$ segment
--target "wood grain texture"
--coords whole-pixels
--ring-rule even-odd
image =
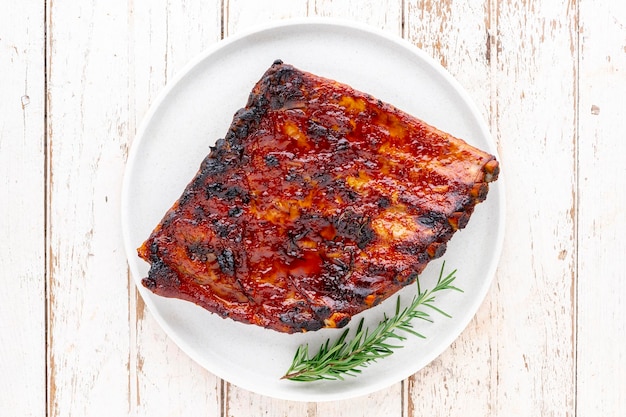
[[[308,13],[307,4],[307,0],[224,0],[223,13],[223,28],[224,36],[226,37],[251,30],[256,27],[285,19],[306,17]]]
[[[165,1],[134,2],[129,20],[132,33],[130,46],[129,70],[133,77],[129,98],[133,99],[129,116],[131,121],[129,141],[133,137],[150,105],[169,81],[173,79],[190,60],[221,38],[221,9],[218,3],[210,4],[200,1]],[[199,415],[220,416],[222,381],[201,367],[180,350],[158,325],[138,294],[131,276],[129,287],[131,327],[130,332],[131,346],[130,355],[131,415],[146,416]]]
[[[315,416],[323,417],[326,416],[349,417],[356,416],[390,416],[388,417],[402,416],[403,408],[403,392],[404,388],[403,383],[397,383],[387,388],[355,399],[318,403],[315,404]]]
[[[474,0],[460,3],[452,1],[406,0],[405,5],[406,21],[404,27],[406,38],[431,56],[450,72],[468,92],[487,120],[490,115],[490,106],[492,73],[490,69],[491,49],[489,42],[493,39],[490,35],[492,27],[489,2],[482,0]]]
[[[128,136],[127,11],[126,2],[49,2],[48,7],[48,98],[47,121],[49,173],[49,263],[48,348],[48,416],[100,415],[103,409],[110,415],[125,415],[129,410],[128,387],[129,317],[127,271],[120,230],[119,197]]]
[[[8,4],[0,15],[0,109],[0,272],[2,287],[0,294],[0,415],[39,416],[45,414],[46,402],[45,365],[46,361],[45,338],[45,102],[44,52],[45,44],[44,8],[42,3],[30,2],[21,8],[9,10]]]
[[[412,399],[428,386],[433,404],[409,401],[408,415],[444,409],[448,415],[572,415],[574,407],[574,350],[575,274],[575,145],[576,51],[571,49],[576,35],[576,9],[573,5],[559,7],[549,4],[500,1],[459,5],[452,2],[409,2],[408,27],[420,35],[416,43],[432,52],[466,87],[482,109],[500,148],[503,176],[511,193],[507,193],[507,237],[500,267],[492,291],[471,325],[444,355],[411,382]],[[550,181],[544,181],[546,166],[558,167]],[[548,110],[554,105],[567,110],[559,113],[559,120]]]
[[[492,128],[500,148],[504,175],[507,182],[507,226],[505,244],[499,270],[492,312],[491,337],[495,339],[491,365],[496,367],[496,384],[492,385],[492,415],[572,416],[575,408],[575,380],[576,242],[576,162],[577,63],[576,46],[578,17],[576,3],[557,3],[550,1],[500,1],[492,6],[491,13],[495,18],[495,71],[494,124]]]
[[[622,261],[626,252],[626,219],[621,212],[626,202],[626,167],[624,163],[626,122],[626,3],[580,0],[580,59],[579,152],[579,214],[577,364],[577,416],[620,416],[626,414],[626,299],[626,277]]]
[[[355,21],[366,24],[373,27],[387,31],[392,34],[398,36],[402,36],[403,8],[401,0],[363,0],[359,1],[351,0],[346,1],[322,0],[308,0],[308,12],[310,16],[328,17],[340,19],[348,21]]]

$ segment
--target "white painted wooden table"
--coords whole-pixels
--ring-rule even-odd
[[[467,1],[387,0],[196,0],[22,1],[1,0],[0,25],[0,416],[360,416],[626,416],[626,215],[626,1],[599,0],[471,0]],[[332,16],[360,21],[403,37],[438,59],[467,89],[488,122],[499,149],[507,184],[507,217],[505,246],[493,286],[474,320],[457,341],[429,366],[401,383],[366,397],[341,402],[295,403],[255,395],[219,379],[195,364],[163,333],[144,306],[129,275],[120,233],[120,188],[128,150],[140,122],[157,93],[194,56],[207,47],[254,24],[302,16]]]

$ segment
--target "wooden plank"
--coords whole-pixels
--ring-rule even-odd
[[[338,1],[332,0],[310,0],[308,3],[309,15],[313,16],[328,17],[336,18],[348,21],[358,21],[389,32],[398,36],[402,36],[402,20],[403,16],[402,1],[398,0],[363,0],[359,1],[351,0]]]
[[[572,414],[574,401],[573,325],[576,248],[574,239],[575,213],[575,54],[571,47],[575,39],[576,5],[558,5],[547,2],[474,2],[462,5],[447,1],[435,4],[428,2],[409,3],[408,27],[422,36],[425,49],[431,49],[468,90],[483,111],[499,146],[504,178],[507,182],[507,206],[507,235],[499,270],[490,293],[474,320],[455,344],[430,367],[418,374],[409,386],[408,415],[417,415],[444,409],[447,415],[531,415]],[[428,402],[418,401],[424,386],[433,396]],[[554,105],[560,112],[548,111]],[[550,180],[545,180],[548,165]]]
[[[495,84],[492,101],[495,118],[492,128],[500,147],[507,188],[507,234],[492,306],[492,324],[489,330],[493,339],[491,365],[496,372],[492,387],[491,415],[575,415],[575,371],[576,254],[576,167],[577,55],[576,48],[578,15],[576,2],[530,1],[506,1],[494,2],[489,12],[495,19],[495,42],[492,46],[492,74]]]
[[[177,1],[164,1],[136,2],[128,21],[132,31],[132,41],[130,45],[130,70],[133,75],[129,95],[132,102],[130,114],[130,141],[154,99],[169,81],[173,79],[188,62],[205,49],[221,38],[221,9],[218,1],[213,4],[195,0]],[[221,411],[221,380],[201,367],[180,350],[158,325],[144,304],[131,280],[130,284],[131,348],[130,367],[131,415],[160,416],[189,415],[219,416]]]
[[[224,409],[223,416],[229,417],[266,415],[276,417],[293,417],[304,416],[311,417],[315,416],[315,403],[309,403],[279,400],[265,396],[256,394],[231,384],[225,383]]]
[[[494,325],[491,315],[494,302],[494,293],[492,289],[476,316],[458,339],[442,355],[421,371],[409,378],[406,388],[405,416],[417,415],[490,416],[491,397],[496,385],[494,367],[490,366],[493,342],[491,329]],[[482,0],[474,0],[467,2],[410,0],[406,4],[406,21],[405,26],[407,39],[430,55],[451,73],[468,92],[486,120],[491,121],[491,95],[492,91],[491,52],[487,43],[493,39],[489,35],[492,25],[488,11],[488,4]],[[462,264],[458,269],[462,274]]]
[[[423,0],[408,0],[406,6],[405,37],[436,60],[453,75],[468,92],[488,122],[491,116],[491,75],[490,70],[491,46],[490,42],[496,38],[489,35],[493,30],[488,2],[484,0],[473,0],[459,4],[450,0],[438,2]]]
[[[28,2],[21,6],[0,14],[0,72],[4,80],[0,83],[0,185],[0,256],[2,287],[0,298],[0,415],[43,416],[46,410],[45,287],[45,92],[44,64],[45,30],[44,4],[40,2]]]
[[[239,32],[245,32],[257,26],[264,25],[284,19],[305,17],[307,14],[307,0],[224,0],[223,12],[224,26],[224,36],[231,36]]]
[[[126,415],[129,409],[128,389],[129,385],[129,309],[127,269],[120,231],[119,192],[126,155],[128,132],[128,99],[127,2],[57,2],[47,1],[48,19],[48,122],[49,196],[49,277],[48,338],[49,360],[49,416],[93,415],[105,410],[108,415]]]
[[[626,220],[622,212],[626,202],[626,165],[623,160],[626,150],[624,135],[626,128],[626,109],[624,102],[626,89],[626,3],[580,0],[580,40],[579,171],[579,222],[578,283],[577,416],[604,415],[619,416],[626,415],[626,295],[626,283],[622,260],[626,251]]]
[[[268,397],[254,394],[229,384],[224,416],[242,416],[263,415],[287,417],[302,416],[310,417],[321,416],[345,417],[370,415],[375,416],[386,416],[393,417],[402,415],[402,388],[400,382],[391,387],[372,394],[355,399],[325,402],[300,402],[276,400]]]
[[[403,415],[403,383],[400,382],[389,387],[370,394],[365,396],[347,400],[316,403],[314,408],[315,412],[310,414],[311,415],[322,417],[327,416],[345,417],[373,415],[374,416],[399,417]]]

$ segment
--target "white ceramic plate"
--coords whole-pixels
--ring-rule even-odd
[[[494,275],[503,240],[504,198],[502,178],[492,186],[487,201],[478,206],[467,228],[454,236],[444,257],[447,267],[459,269],[456,284],[466,292],[438,295],[437,304],[452,315],[452,319],[437,316],[435,323],[417,323],[428,339],[408,338],[404,348],[365,369],[360,376],[342,381],[300,383],[280,379],[289,366],[298,344],[309,343],[313,349],[328,338],[337,338],[342,330],[327,329],[303,334],[290,335],[222,319],[190,303],[156,296],[142,287],[140,280],[147,275],[148,265],[136,256],[136,251],[192,178],[212,144],[226,133],[235,111],[244,105],[252,87],[274,60],[279,58],[301,69],[341,81],[394,105],[493,154],[497,152],[484,122],[465,92],[449,74],[424,53],[404,41],[361,26],[330,21],[311,19],[279,24],[223,41],[191,63],[163,92],[153,105],[132,145],[123,185],[122,212],[124,239],[131,270],[145,303],[166,332],[188,355],[217,376],[246,389],[266,395],[289,400],[318,401],[344,399],[373,392],[405,379],[432,361],[456,339],[477,311]],[[383,312],[393,310],[396,296],[363,313],[367,323],[374,325],[382,318]],[[430,288],[441,265],[441,260],[430,264],[421,278],[422,285]],[[413,286],[400,291],[403,301],[408,302],[416,290]]]

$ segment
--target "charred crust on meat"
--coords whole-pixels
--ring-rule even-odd
[[[471,213],[466,211],[459,211],[452,213],[448,219],[448,221],[453,230],[457,230],[465,228],[469,221]]]
[[[336,326],[336,328],[342,328],[346,326],[349,322],[350,321],[350,317],[346,315],[346,316],[341,317],[340,320],[339,320],[335,322]]]
[[[333,218],[332,222],[339,236],[350,239],[355,242],[360,249],[364,249],[371,241],[375,239],[375,234],[371,226],[371,219],[355,212],[351,210],[347,210],[339,216]]]
[[[251,90],[245,107],[236,111],[224,137],[210,147],[194,178],[138,251],[139,256],[150,263],[150,271],[141,284],[156,294],[193,302],[220,316],[289,333],[345,326],[354,315],[381,302],[415,280],[431,260],[442,256],[452,235],[467,225],[476,205],[487,197],[490,182],[497,180],[500,168],[496,158],[428,125],[375,98],[334,81],[317,77],[276,60]]]
[[[157,286],[156,280],[154,278],[150,277],[145,277],[147,278],[143,278],[141,282],[144,287],[151,290],[155,290]]]
[[[296,306],[288,311],[279,315],[279,320],[284,324],[299,331],[315,331],[321,329],[323,326],[323,322],[312,317],[312,312],[299,306]]]
[[[235,275],[235,258],[232,250],[227,248],[223,250],[217,254],[217,258],[218,264],[222,272],[224,272],[226,275],[233,276]]]
[[[231,202],[235,200],[240,201],[245,204],[249,203],[251,198],[249,193],[245,190],[239,186],[235,185],[226,185],[222,183],[218,182],[214,182],[206,185],[205,189],[207,200],[215,197]]]
[[[307,133],[308,137],[315,143],[318,144],[322,140],[327,140],[330,138],[334,138],[334,136],[328,128],[324,126],[313,120],[308,121]]]
[[[275,167],[279,165],[279,161],[276,155],[270,154],[265,156],[265,164],[269,167]]]
[[[339,138],[336,143],[335,148],[336,151],[344,151],[350,149],[350,142],[345,138]]]
[[[228,217],[238,217],[242,215],[243,214],[243,210],[241,207],[235,206],[237,207],[233,207],[228,210]]]
[[[377,202],[377,206],[382,209],[384,209],[390,207],[391,203],[391,201],[389,197],[385,196],[382,196],[378,198]]]
[[[157,241],[155,240],[150,243],[149,248],[149,255],[150,263],[153,264],[157,262],[160,262],[161,260],[158,254],[159,247]]]
[[[433,242],[426,248],[426,252],[431,259],[441,258],[440,257],[445,253],[446,249],[446,243],[444,242]]]
[[[213,228],[218,236],[222,238],[226,238],[230,236],[231,232],[238,226],[231,223],[225,219],[212,219]]]
[[[331,310],[328,306],[324,305],[312,305],[311,308],[312,310],[318,318],[322,320],[329,317],[332,311]]]
[[[443,224],[447,221],[445,214],[431,210],[423,213],[418,216],[417,221],[421,224],[427,227],[431,228],[435,228]]]
[[[158,294],[167,295],[169,290],[175,288],[181,284],[177,274],[161,259],[152,263],[150,268],[149,275],[147,278],[142,279],[142,284],[145,287]]]
[[[211,176],[219,174],[223,172],[227,169],[227,165],[222,161],[211,155],[204,159],[200,169],[200,174],[197,178],[197,182],[200,183],[204,182],[206,176]],[[216,155],[220,152],[215,151]]]
[[[407,269],[398,272],[393,279],[394,283],[402,287],[406,286],[413,283],[418,277],[418,273],[413,269]]]
[[[206,243],[202,242],[196,242],[190,243],[187,247],[187,251],[189,258],[193,261],[199,261],[205,263],[209,260],[209,254],[213,254],[213,252]]]

